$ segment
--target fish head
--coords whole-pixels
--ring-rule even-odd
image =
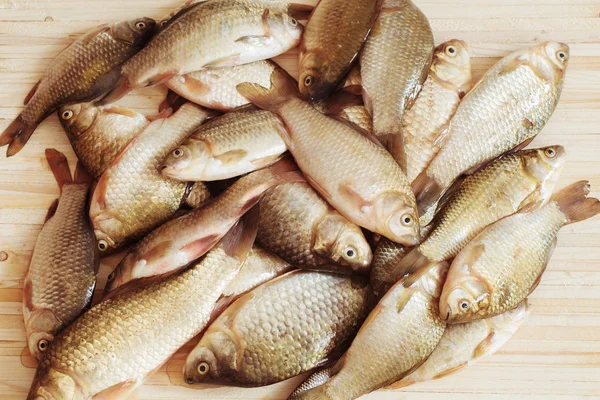
[[[63,128],[69,137],[70,140],[75,140],[90,129],[96,120],[100,109],[91,102],[89,103],[67,104],[59,108],[58,113],[59,120]]]
[[[319,256],[327,258],[338,264],[352,268],[354,270],[364,270],[369,268],[373,257],[372,251],[361,230],[358,226],[352,223],[336,212],[327,215],[319,224],[317,228],[313,249]]]
[[[187,383],[201,383],[226,381],[238,371],[238,348],[234,340],[232,340],[231,332],[228,333],[220,330],[212,331],[212,326],[199,343],[188,356],[184,368],[184,378]]]
[[[526,174],[534,180],[537,184],[538,197],[534,200],[541,200],[543,204],[549,199],[559,178],[565,163],[566,157],[566,151],[564,147],[559,145],[555,145],[542,148],[523,151],[523,161]]]
[[[276,12],[270,10],[266,16],[263,16],[263,23],[268,29],[269,34],[274,40],[273,44],[277,43],[280,51],[283,52],[290,48],[294,47],[299,44],[304,28],[297,20],[286,13]]]
[[[546,42],[533,47],[529,55],[529,63],[538,76],[555,85],[561,85],[564,78],[564,74],[568,65],[570,51],[569,46],[563,43],[555,42]]]
[[[133,271],[135,267],[135,253],[129,252],[108,276],[107,278],[107,282],[105,286],[105,294],[111,293],[113,295],[117,294],[115,291],[133,279]]]
[[[406,195],[396,192],[380,194],[373,203],[375,222],[378,226],[379,231],[382,235],[395,242],[407,246],[413,246],[419,243],[420,239],[420,231],[419,222],[414,204]]]
[[[30,354],[38,360],[41,360],[44,353],[49,349],[50,345],[54,338],[53,333],[57,332],[62,325],[53,312],[49,309],[37,309],[32,312],[25,310],[23,311],[26,316],[26,326],[25,326]]]
[[[299,91],[304,95],[309,97],[312,101],[317,102],[322,100],[335,89],[337,82],[337,77],[329,75],[328,63],[326,55],[322,54],[318,49],[309,52],[301,51],[299,66],[299,77],[298,81]]]
[[[210,149],[204,141],[195,141],[180,145],[172,151],[164,160],[161,172],[163,176],[175,179],[190,181],[194,181],[201,177],[204,170],[213,158]]]
[[[150,18],[145,17],[127,21],[123,21],[116,23],[113,27],[113,37],[117,40],[127,43],[134,47],[138,48],[142,47],[151,39],[155,32],[156,25],[156,21]]]
[[[471,88],[471,60],[467,45],[463,40],[453,39],[438,45],[435,50],[431,70],[439,79],[450,84],[458,89],[459,93],[463,95]]]
[[[113,250],[117,249],[121,244],[117,237],[124,237],[124,227],[121,221],[107,212],[95,213],[95,201],[94,203],[95,196],[93,196],[90,208],[90,217],[96,238],[97,247],[101,254],[108,254]]]
[[[38,367],[36,374],[28,395],[27,400],[80,400],[87,399],[88,396],[80,385],[78,385],[74,378],[64,373],[58,371],[50,367],[48,362],[42,361]]]

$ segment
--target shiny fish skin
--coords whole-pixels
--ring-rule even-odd
[[[282,73],[275,71],[271,79],[271,87],[267,89],[257,84],[245,83],[238,86],[238,91],[259,107],[275,112],[283,119],[288,131],[283,140],[310,184],[335,208],[343,215],[356,224],[402,244],[415,245],[419,238],[419,228],[413,195],[406,177],[391,155],[373,137],[321,113],[311,105],[301,99],[294,80]]]
[[[302,271],[293,271],[253,290],[236,301],[210,326],[198,344],[188,356],[184,369],[184,376],[187,382],[201,382],[206,383],[225,382],[248,386],[266,385],[284,380],[315,368],[334,351],[339,350],[358,328],[368,311],[369,284],[362,280],[316,272]],[[244,360],[238,364],[235,360]]]
[[[49,218],[38,235],[24,283],[23,311],[30,354],[39,360],[51,344],[56,334],[81,314],[90,304],[96,281],[96,275],[99,264],[99,255],[96,250],[94,233],[87,217],[87,203],[90,187],[89,183],[76,183],[68,181],[62,187],[57,209],[53,216]],[[72,178],[65,158],[64,160],[69,180]]]
[[[433,263],[452,259],[476,236],[489,225],[520,210],[533,210],[548,201],[564,165],[566,152],[563,146],[550,146],[545,148],[525,150],[510,154],[494,162],[482,170],[466,178],[458,190],[448,201],[447,205],[439,212],[431,234],[416,248],[398,264],[393,274],[397,280],[411,270],[418,268],[424,263]]]
[[[382,0],[320,0],[312,13],[306,25],[300,46],[299,67],[299,89],[301,93],[311,98],[312,101],[321,101],[331,93],[344,77],[351,67],[372,27],[381,7]]]
[[[27,400],[56,399],[84,400],[100,393],[105,394],[110,398],[127,398],[135,388],[143,382],[144,378],[165,362],[179,348],[201,331],[209,321],[212,312],[223,290],[236,275],[254,239],[255,229],[246,228],[238,230],[234,228],[226,238],[193,267],[183,273],[152,285],[129,292],[102,302],[84,314],[60,334],[39,365]]]
[[[440,149],[437,139],[456,110],[461,99],[471,88],[471,68],[470,57],[466,43],[462,41],[454,39],[441,44],[435,49],[432,64],[427,78],[413,105],[404,112],[402,119],[401,132],[391,137],[390,150],[397,160],[404,163],[403,167],[406,172],[408,180],[412,182],[427,166]],[[402,148],[395,149],[395,143]]]
[[[454,116],[451,120],[441,149],[428,166],[416,179],[412,184],[419,206],[420,214],[435,206],[438,200],[460,175],[471,172],[479,166],[528,141],[537,135],[551,116],[558,102],[562,89],[564,74],[568,62],[569,48],[563,43],[547,42],[542,44],[519,50],[505,57],[489,70],[463,100],[458,107]]]
[[[473,363],[498,351],[516,332],[524,322],[527,316],[527,301],[525,301],[516,308],[494,317],[462,324],[448,325],[438,345],[425,363],[409,376],[390,387],[394,389],[411,385],[415,383],[436,379],[452,374]]]
[[[351,400],[401,379],[428,357],[437,345],[445,329],[445,322],[439,317],[438,300],[447,267],[447,263],[441,263],[424,272],[415,282],[403,281],[399,282],[383,297],[375,308],[369,315],[348,350],[332,369],[332,378],[323,385],[308,391],[297,398],[304,400]]]
[[[583,220],[600,213],[600,201],[594,198],[586,198],[590,191],[589,182],[581,181],[566,187],[552,197],[546,205],[530,213],[518,213],[503,219],[489,226],[474,239],[457,255],[452,264],[440,300],[440,314],[449,323],[461,323],[494,316],[516,307],[522,301],[533,291],[539,282],[555,247],[558,231],[565,225]]]
[[[325,114],[341,118],[346,120],[356,125],[367,132],[373,132],[373,125],[371,116],[363,103],[361,96],[352,93],[346,87],[336,92],[323,102],[314,106]]]
[[[317,371],[311,374],[288,396],[287,400],[299,400],[304,393],[314,388],[322,385],[330,379],[332,367],[328,367]]]
[[[395,267],[406,255],[412,249],[393,242],[386,238],[382,238],[377,245],[374,252],[370,278],[372,288],[374,293],[377,298],[381,298],[393,285],[399,279],[395,279],[393,272]]]
[[[239,94],[236,88],[239,83],[252,82],[267,86],[270,81],[270,76],[275,68],[281,68],[271,60],[264,60],[238,66],[206,69],[170,79],[166,84],[169,89],[188,100],[206,107],[226,112],[238,107],[249,104],[249,101]]]
[[[162,174],[166,177],[183,181],[206,181],[223,180],[238,176],[269,166],[278,160],[287,149],[279,134],[286,129],[278,116],[268,111],[260,110],[253,106],[246,106],[219,117],[214,118],[199,128],[168,155],[163,164]]]
[[[351,273],[353,271],[368,272],[372,257],[372,252],[360,228],[346,219],[325,202],[307,182],[297,182],[277,186],[268,190],[260,202],[261,207],[257,240],[262,246],[276,254],[295,266],[306,269],[321,269],[327,267],[334,267],[331,263],[343,265],[335,268],[337,272]],[[352,253],[349,257],[348,252]]]
[[[104,106],[96,106],[93,102],[64,105],[58,111],[58,117],[78,158],[94,178],[98,179],[102,174],[113,162],[122,149],[149,124],[148,119],[143,115],[135,111],[114,105]]]
[[[399,132],[404,111],[414,100],[426,78],[434,47],[433,36],[428,20],[411,0],[386,0],[360,55],[360,62],[364,101],[373,118],[374,134],[383,144],[387,145],[388,136]]]
[[[48,67],[40,80],[31,91],[25,100],[25,107],[16,119],[6,129],[0,137],[0,146],[9,145],[6,156],[11,156],[20,151],[39,124],[62,104],[73,102],[90,101],[104,94],[111,89],[118,79],[115,69],[141,49],[154,33],[155,21],[147,17],[133,20],[119,22],[112,25],[102,25],[85,34],[57,55]]]
[[[190,7],[152,39],[145,48],[125,63],[121,69],[121,77],[118,87],[110,93],[106,101],[116,101],[135,88],[156,85],[176,76],[183,75],[206,68],[223,67],[239,65],[274,57],[298,45],[303,29],[301,25],[287,14],[270,10],[259,3],[248,0],[220,0],[199,3]]]
[[[117,160],[108,168],[99,181],[91,199],[90,214],[100,249],[104,251],[117,248],[134,239],[142,236],[158,225],[172,217],[185,200],[189,184],[165,178],[160,174],[160,167],[166,155],[195,129],[202,124],[211,112],[189,103],[183,105],[176,113],[165,119],[155,120],[141,133],[129,143]],[[201,184],[197,184],[193,190],[200,193],[200,199],[203,203],[209,199],[208,189]]]

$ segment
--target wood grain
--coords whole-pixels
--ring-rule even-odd
[[[400,392],[379,391],[366,397],[370,399],[516,399],[581,398],[600,397],[600,217],[562,229],[557,248],[540,285],[530,299],[531,315],[526,323],[499,353],[453,376],[409,387]],[[561,101],[553,117],[532,145],[564,144],[569,154],[559,187],[580,179],[590,179],[594,195],[600,195],[600,4],[597,0],[416,0],[418,4],[430,19],[437,42],[457,38],[467,41],[474,59],[475,77],[479,77],[500,57],[521,46],[548,40],[562,41],[571,45],[571,59]],[[44,159],[44,148],[54,147],[66,153],[73,166],[76,159],[56,117],[52,116],[42,124],[23,151],[9,159],[0,154],[0,318],[0,399],[25,399],[34,372],[33,362],[25,353],[24,331],[21,311],[22,281],[34,243],[49,205],[59,192]],[[0,132],[20,112],[23,99],[53,57],[76,36],[103,22],[144,16],[161,18],[179,4],[177,0],[0,0]],[[218,387],[184,388],[181,377],[181,366],[189,345],[183,349],[137,392],[138,399],[283,399],[303,377],[299,377],[269,387],[252,389]],[[136,91],[120,103],[152,116],[165,91],[161,87]],[[276,59],[292,73],[296,73],[297,50]],[[118,261],[118,255],[102,261],[100,287],[105,281],[108,270]]]

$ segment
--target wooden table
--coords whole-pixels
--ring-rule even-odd
[[[401,392],[375,392],[368,399],[531,399],[600,397],[600,217],[562,229],[558,246],[540,285],[530,299],[531,315],[525,324],[499,353],[451,377],[410,387]],[[582,179],[588,179],[596,196],[600,193],[600,3],[596,0],[418,0],[418,4],[430,19],[437,43],[453,38],[467,40],[474,58],[474,73],[476,80],[500,57],[519,47],[548,40],[564,41],[571,46],[571,58],[561,101],[554,115],[533,145],[563,144],[567,149],[568,160],[558,187]],[[23,151],[10,159],[0,156],[0,399],[25,399],[34,373],[34,361],[25,353],[25,339],[21,308],[23,278],[33,246],[49,205],[58,196],[58,189],[44,159],[44,149],[53,147],[68,154],[70,162],[75,166],[75,157],[55,115],[42,124]],[[179,4],[179,0],[0,0],[0,132],[20,112],[24,98],[52,58],[78,35],[103,22],[144,16],[161,18]],[[184,388],[181,376],[184,348],[137,392],[138,399],[284,399],[302,378],[296,378],[270,387],[253,389],[219,388]],[[137,91],[120,103],[152,115],[165,92],[161,87]],[[277,59],[286,68],[295,74],[297,54],[295,50]],[[118,259],[113,257],[102,262],[99,286],[103,287],[107,273]]]

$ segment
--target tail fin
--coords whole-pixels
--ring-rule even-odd
[[[242,262],[245,260],[254,243],[257,234],[259,214],[259,207],[257,204],[245,214],[230,230],[222,239],[219,246],[230,256],[236,258]]]
[[[425,214],[431,207],[435,207],[437,203],[444,193],[445,189],[433,178],[428,175],[427,170],[423,170],[415,179],[411,185],[417,201],[419,215]]]
[[[64,184],[68,184],[73,182],[67,159],[63,153],[61,153],[55,149],[46,149],[45,154],[50,168],[56,180],[61,191]]]
[[[276,68],[271,75],[271,84],[269,89],[255,83],[242,83],[237,85],[237,89],[240,94],[259,107],[263,109],[275,112],[286,102],[295,97],[299,97],[299,93],[294,79],[281,68]]]
[[[391,274],[391,278],[395,281],[397,281],[401,279],[407,275],[411,274],[418,270],[427,266],[432,266],[438,262],[430,260],[420,252],[418,247],[415,247],[403,258],[399,262],[394,268]]]
[[[80,161],[78,161],[76,167],[74,177],[74,183],[83,184],[91,184],[94,180],[93,178],[88,172],[84,166]]]
[[[587,196],[590,192],[591,187],[588,181],[580,181],[568,186],[552,196],[550,202],[556,202],[560,209],[566,216],[568,220],[567,224],[575,223],[592,217],[600,213],[600,201],[595,198],[588,198]]]
[[[169,89],[165,98],[161,103],[158,110],[159,112],[160,113],[166,109],[171,108],[175,111],[175,104],[183,98],[178,94],[170,89]]]
[[[7,157],[13,156],[21,150],[27,142],[37,127],[37,124],[33,125],[27,124],[22,118],[20,114],[4,131],[0,137],[0,147],[7,145],[9,145],[7,152]]]
[[[324,109],[326,114],[337,116],[340,116],[346,108],[354,106],[363,106],[363,101],[362,96],[358,95],[346,90],[346,87],[344,89],[336,92],[327,99],[324,103]]]
[[[117,101],[133,90],[136,87],[131,84],[129,78],[125,75],[121,75],[114,88],[105,96],[96,103],[99,105],[104,105],[112,103]]]

